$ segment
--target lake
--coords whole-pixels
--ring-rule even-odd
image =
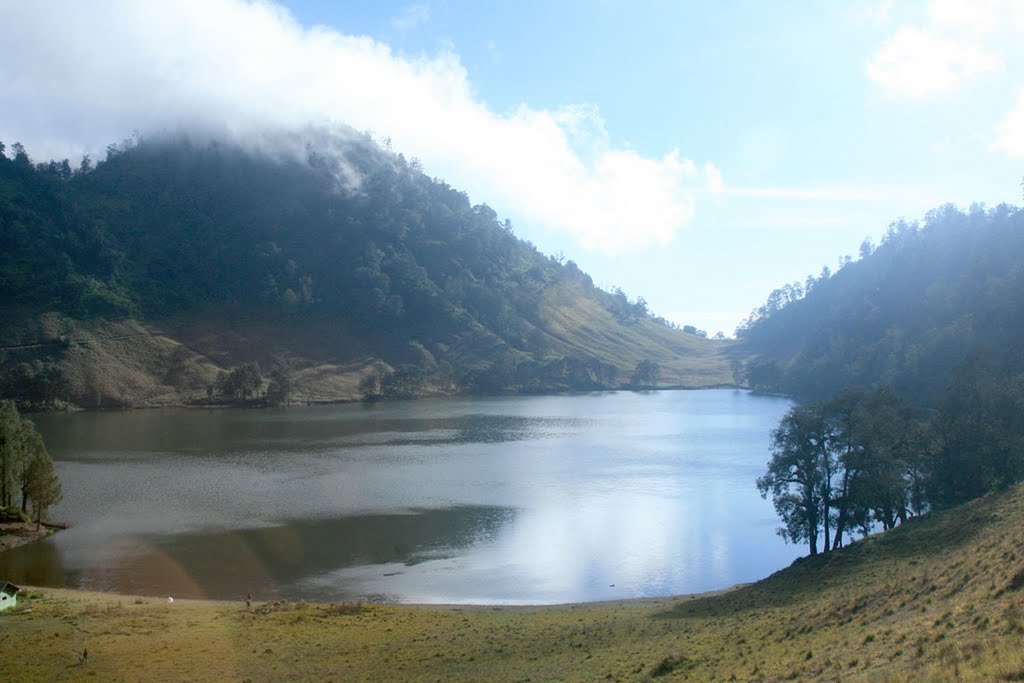
[[[0,554],[0,576],[12,582],[150,595],[239,599],[251,591],[257,599],[531,604],[590,601],[699,592],[759,579],[789,564],[806,549],[782,543],[771,503],[760,498],[755,485],[769,458],[769,433],[792,404],[789,400],[730,390],[613,392],[565,396],[445,399],[261,410],[172,409],[115,413],[46,414],[34,417],[56,462],[65,498],[50,516],[73,526],[43,541]]]

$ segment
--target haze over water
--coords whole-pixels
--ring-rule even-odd
[[[778,522],[770,503],[760,498],[754,485],[769,456],[769,433],[792,403],[733,389],[685,392],[613,392],[573,396],[455,399],[265,410],[168,410],[36,416],[37,423],[57,464],[66,496],[51,516],[73,527],[44,541],[0,554],[0,575],[15,582],[178,597],[239,598],[251,590],[258,599],[281,597],[322,601],[385,600],[406,602],[559,603],[700,592],[755,580],[789,564],[804,549],[785,545],[775,532]]]

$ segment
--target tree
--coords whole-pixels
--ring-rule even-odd
[[[288,404],[292,387],[290,379],[286,370],[278,368],[271,372],[270,377],[270,382],[266,394],[267,402],[273,405]]]
[[[21,512],[25,513],[30,502],[38,525],[44,520],[48,508],[60,501],[62,493],[60,483],[54,470],[53,462],[45,447],[43,440],[30,420],[21,417],[12,400],[0,401],[0,507],[13,508],[15,491],[21,491]]]
[[[21,493],[21,510],[23,514],[27,512],[29,501],[32,497],[30,493],[33,483],[33,479],[39,468],[36,461],[49,460],[42,438],[35,429],[31,422],[23,418],[20,430],[20,438],[21,460],[18,476],[18,482]]]
[[[271,405],[288,405],[292,389],[291,374],[291,365],[286,358],[274,355],[271,359],[271,369],[269,373],[269,384],[266,393],[266,402]]]
[[[772,455],[766,474],[756,481],[762,497],[772,496],[773,504],[783,523],[777,532],[786,540],[795,543],[806,541],[811,555],[817,555],[817,538],[825,520],[826,509],[823,505],[830,495],[830,456],[824,430],[824,420],[816,406],[798,406],[791,409],[782,419],[779,426],[772,434]]]
[[[224,397],[245,400],[249,399],[262,387],[262,375],[259,365],[253,361],[242,365],[234,369],[229,373],[219,372],[217,379],[217,386]]]
[[[859,255],[862,260],[870,257],[874,250],[874,246],[870,238],[871,237],[866,237],[861,244],[859,248]]]
[[[995,357],[979,352],[957,367],[951,384],[944,397],[936,420],[940,446],[928,478],[931,497],[938,507],[949,507],[1024,479],[1024,377],[1009,359]]]
[[[425,373],[421,367],[409,364],[404,364],[399,366],[392,371],[385,373],[381,381],[382,393],[386,398],[413,398],[421,387],[425,379]]]
[[[13,506],[14,492],[17,488],[19,475],[23,467],[24,454],[22,448],[23,434],[23,422],[13,401],[3,399],[0,403],[0,507],[9,508]]]
[[[375,369],[360,379],[359,386],[359,390],[363,397],[367,401],[374,400],[380,397],[382,381],[382,374],[379,369]]]
[[[837,486],[833,492],[831,504],[836,510],[835,519],[829,518],[829,523],[834,523],[835,534],[832,550],[841,547],[844,533],[851,528],[868,524],[867,511],[859,502],[857,492],[863,458],[861,408],[864,391],[858,388],[844,391],[826,402],[822,410],[823,417],[827,420],[830,437],[830,449],[837,462]]]
[[[863,396],[858,414],[862,457],[862,477],[855,494],[858,502],[871,512],[872,520],[887,529],[904,522],[913,514],[921,512],[924,506],[922,498],[924,459],[926,455],[925,434],[910,405],[887,387],[881,387]]]
[[[657,362],[645,359],[638,362],[632,376],[632,382],[635,386],[653,388],[657,386],[658,378],[660,368]]]
[[[849,389],[828,400],[794,408],[784,417],[773,434],[773,455],[766,474],[757,481],[763,497],[770,493],[784,525],[779,533],[792,542],[808,541],[811,554],[816,554],[816,539],[819,532],[824,536],[823,550],[827,552],[841,547],[844,535],[857,528],[867,535],[877,524],[888,530],[925,508],[923,477],[927,461],[926,433],[911,407],[888,387],[869,391],[859,388]]]
[[[24,146],[20,142],[16,142],[12,145],[12,149],[15,153],[14,160],[16,164],[24,168],[31,168],[31,161]]]
[[[33,516],[35,517],[37,528],[44,522],[47,512],[51,506],[59,503],[62,498],[62,486],[56,474],[52,460],[44,448],[39,448],[28,469],[28,477],[25,492],[32,505]]]
[[[926,452],[924,431],[911,406],[887,387],[881,387],[869,392],[861,388],[848,389],[821,404],[823,414],[828,423],[830,447],[836,460],[838,480],[833,503],[836,510],[834,549],[842,546],[843,533],[858,528],[867,533],[876,522],[887,529],[924,510],[923,475]]]

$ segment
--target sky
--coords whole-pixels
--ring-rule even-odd
[[[264,130],[345,124],[372,134],[479,203],[486,203],[544,253],[572,259],[604,288],[619,287],[669,320],[728,335],[774,289],[856,255],[864,238],[877,242],[894,219],[920,219],[940,204],[1020,204],[1024,171],[1024,3],[1019,0],[674,1],[284,0],[0,0],[0,141],[24,143],[33,159],[101,157],[108,143],[155,131],[218,130],[248,140]]]

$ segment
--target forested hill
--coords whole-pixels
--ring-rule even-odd
[[[1019,368],[1024,349],[1024,210],[1002,205],[990,210],[975,206],[966,214],[949,205],[930,212],[922,223],[895,222],[878,248],[865,241],[857,261],[849,260],[834,274],[825,269],[821,275],[778,289],[737,332],[744,350],[755,355],[744,371],[752,387],[813,399],[828,397],[844,387],[888,385],[916,403],[934,406],[951,380],[950,371],[967,358],[986,357],[1000,367]]]
[[[19,144],[0,154],[0,288],[2,393],[40,406],[70,402],[94,407],[202,400],[255,398],[273,390],[277,399],[322,400],[459,391],[486,393],[606,388],[633,385],[704,386],[732,382],[725,344],[684,333],[651,316],[641,298],[631,302],[621,291],[603,292],[573,263],[545,257],[484,204],[472,206],[466,195],[423,173],[419,165],[357,133],[310,132],[302,136],[280,134],[246,146],[168,137],[112,145],[103,163],[34,162]]]

